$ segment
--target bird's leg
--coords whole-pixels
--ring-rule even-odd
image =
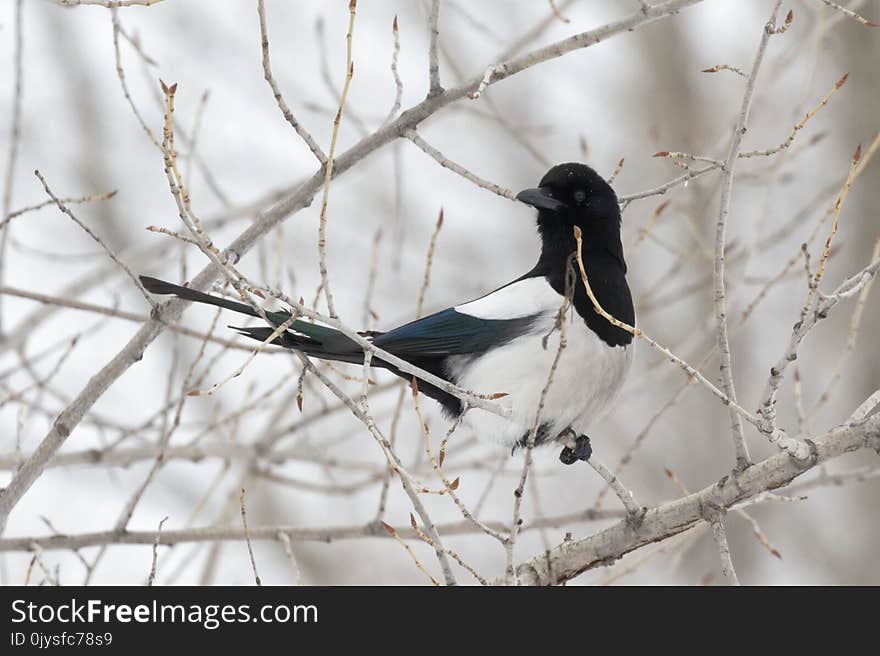
[[[577,435],[573,429],[569,428],[559,434],[558,439],[566,444],[558,457],[563,464],[570,465],[580,460],[586,462],[588,462],[592,454],[592,449],[589,436],[583,435]]]

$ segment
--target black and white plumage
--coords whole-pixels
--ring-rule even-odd
[[[511,410],[508,418],[473,408],[463,420],[479,437],[513,448],[524,445],[534,425],[539,403],[561,337],[556,320],[566,292],[567,259],[577,249],[572,229],[577,225],[583,233],[583,262],[596,299],[611,315],[632,326],[634,313],[620,237],[620,214],[616,195],[608,183],[588,166],[572,162],[553,167],[536,187],[519,193],[517,199],[538,209],[537,221],[542,251],[536,265],[528,273],[486,295],[382,333],[365,333],[374,345],[463,388],[481,393],[505,393],[497,402]],[[596,312],[580,281],[574,286],[565,347],[544,402],[536,444],[558,441],[566,446],[562,460],[589,459],[588,427],[609,410],[622,386],[633,357],[632,335],[613,325]],[[336,330],[298,319],[274,343],[318,358],[358,364],[363,362],[363,348]],[[251,316],[260,316],[247,305],[143,276],[144,287],[156,294],[173,294],[182,298],[224,307]],[[459,398],[420,380],[418,390],[441,403],[447,416],[457,416],[463,409]],[[240,333],[262,342],[272,334],[273,327],[238,328]],[[376,357],[372,363],[407,378],[411,376]],[[266,313],[276,326],[291,318],[288,312]]]

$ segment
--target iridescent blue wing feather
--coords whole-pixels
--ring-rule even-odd
[[[508,319],[481,319],[450,308],[409,323],[377,336],[372,340],[376,346],[404,358],[408,356],[433,357],[484,353],[532,330],[537,315]]]

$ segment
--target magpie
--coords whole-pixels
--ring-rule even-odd
[[[510,411],[507,418],[477,408],[468,411],[462,424],[481,437],[515,450],[526,446],[534,431],[534,445],[561,443],[560,459],[565,465],[590,458],[592,450],[586,430],[610,409],[622,386],[633,357],[632,335],[597,313],[582,284],[573,280],[574,226],[582,230],[583,262],[595,298],[608,313],[623,322],[634,326],[635,316],[620,235],[621,217],[616,192],[594,169],[579,163],[562,163],[548,170],[537,187],[521,191],[515,198],[537,209],[537,226],[541,241],[540,257],[534,267],[519,278],[485,295],[383,332],[360,333],[378,347],[462,388],[484,393],[504,393],[497,401]],[[357,364],[363,363],[363,348],[335,329],[297,319],[273,343],[315,358]],[[217,306],[255,317],[261,316],[248,305],[146,276],[139,277],[148,291]],[[440,403],[447,417],[456,418],[466,409],[463,401],[441,388],[419,381],[419,391]],[[253,340],[264,341],[292,315],[288,311],[265,312],[273,327],[230,327]],[[572,308],[565,327],[566,341],[538,417],[539,404],[560,342],[559,311],[568,296]],[[412,376],[376,356],[371,363],[408,380]]]

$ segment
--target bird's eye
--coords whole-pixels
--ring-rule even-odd
[[[585,190],[579,189],[573,192],[573,199],[578,206],[584,204],[587,195]]]

